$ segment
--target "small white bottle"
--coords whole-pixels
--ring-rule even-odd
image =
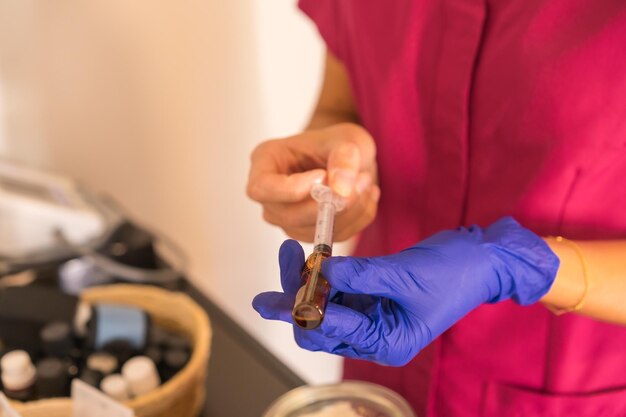
[[[112,398],[118,401],[122,402],[126,401],[130,399],[130,394],[129,385],[126,379],[122,375],[118,374],[112,374],[107,376],[101,381],[100,385],[100,389],[106,394]]]
[[[131,393],[135,396],[139,396],[147,393],[157,388],[160,384],[160,378],[155,363],[149,358],[145,356],[136,356],[127,361],[122,368],[122,374],[128,382]]]
[[[23,350],[15,350],[5,354],[0,361],[0,366],[2,370],[1,378],[5,394],[10,398],[22,401],[32,400],[34,396],[34,386],[36,378],[36,369],[32,362],[28,353]]]

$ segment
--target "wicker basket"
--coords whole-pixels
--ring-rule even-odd
[[[193,341],[193,352],[190,360],[183,370],[154,391],[126,402],[125,405],[133,409],[137,417],[194,417],[198,415],[203,404],[205,395],[204,386],[210,350],[211,332],[210,322],[204,310],[185,294],[175,293],[154,287],[121,284],[89,289],[81,295],[82,300],[92,303],[112,303],[136,306],[148,312],[155,323],[168,329],[182,333]],[[67,399],[51,399],[19,404],[15,407],[26,417],[70,417],[72,413],[71,401]]]
[[[53,399],[43,400],[26,403],[15,404],[15,409],[20,412],[22,417],[72,417],[72,404],[70,400],[66,398],[62,398],[58,399]]]

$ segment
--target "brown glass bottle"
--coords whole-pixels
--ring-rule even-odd
[[[302,285],[297,294],[292,312],[292,316],[295,324],[304,329],[310,330],[319,326],[323,320],[330,293],[330,285],[321,272],[322,261],[331,255],[331,248],[327,245],[316,245],[313,253],[307,258],[301,274]]]

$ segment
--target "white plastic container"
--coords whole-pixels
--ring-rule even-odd
[[[128,360],[123,366],[121,371],[123,376],[128,382],[131,393],[135,396],[140,396],[148,393],[156,389],[161,383],[157,369],[153,361],[149,358],[145,356],[137,356]]]
[[[2,381],[4,388],[13,391],[18,391],[26,389],[34,384],[36,373],[35,368],[28,353],[22,350],[15,350],[5,354],[0,361],[0,365],[2,369]]]
[[[122,402],[126,401],[130,399],[130,389],[128,381],[120,374],[112,374],[105,377],[100,384],[100,388],[104,393],[108,395],[115,400]]]

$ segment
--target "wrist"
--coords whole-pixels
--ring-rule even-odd
[[[510,217],[505,217],[486,228],[483,233],[483,241],[490,253],[493,267],[501,289],[499,296],[489,301],[496,302],[511,298],[518,304],[527,305],[537,302],[550,290],[555,279],[559,264],[559,259],[549,246],[542,238],[522,226]]]
[[[572,310],[574,306],[578,306],[586,296],[588,289],[588,284],[586,274],[581,255],[577,250],[573,243],[563,239],[558,239],[554,237],[546,237],[545,241],[560,260],[560,264],[554,284],[551,288],[540,300],[555,312],[564,312]]]

